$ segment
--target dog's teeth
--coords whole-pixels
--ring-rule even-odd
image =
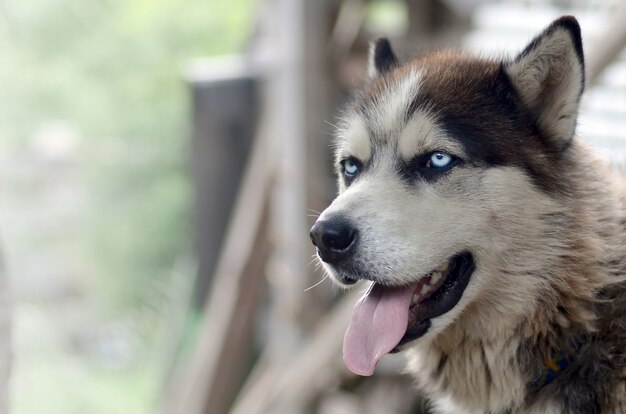
[[[423,285],[421,289],[421,292],[419,292],[423,295],[429,292],[431,287],[428,285]]]
[[[420,298],[421,298],[420,294],[416,293],[414,293],[412,297],[412,301],[411,302],[412,304],[416,304],[418,303]]]
[[[436,272],[432,275],[430,284],[436,284],[440,281],[442,277],[442,273],[438,272]]]
[[[436,271],[442,273],[446,270],[447,270],[448,266],[449,266],[449,262],[446,262],[442,264],[437,268],[436,267]]]

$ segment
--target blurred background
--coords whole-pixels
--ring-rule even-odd
[[[556,17],[573,13],[582,25],[589,78],[577,132],[616,167],[626,160],[626,10],[621,0],[488,1],[484,0],[229,0],[29,0],[0,0],[0,245],[4,276],[11,289],[12,314],[11,411],[18,414],[273,413],[426,413],[425,404],[401,373],[402,356],[386,356],[373,378],[356,378],[342,366],[341,342],[357,292],[340,292],[316,268],[307,230],[336,193],[329,148],[339,109],[364,79],[368,41],[380,35],[389,36],[399,56],[406,58],[440,47],[466,48],[485,55],[512,56]],[[0,288],[0,312],[5,312],[6,288]],[[0,369],[6,364],[6,352],[1,350]]]

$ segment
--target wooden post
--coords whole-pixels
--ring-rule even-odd
[[[203,312],[204,317],[196,344],[189,361],[173,374],[170,390],[164,403],[166,414],[203,414],[226,413],[251,363],[253,352],[253,332],[257,316],[258,305],[265,282],[264,269],[269,250],[269,243],[267,237],[268,196],[273,174],[275,161],[271,155],[273,136],[269,132],[266,124],[261,123],[258,128],[251,155],[247,163],[241,185],[235,201],[235,207],[228,224],[223,246],[220,250],[212,288]],[[230,115],[226,119],[241,122],[238,116]],[[229,159],[222,159],[218,165],[228,164]],[[218,176],[224,176],[224,171],[214,171]],[[220,194],[213,194],[218,199]]]
[[[278,139],[279,171],[272,198],[272,232],[276,246],[268,270],[270,285],[271,304],[268,342],[253,374],[242,390],[235,412],[258,412],[289,413],[302,412],[304,402],[312,395],[307,392],[289,392],[280,394],[280,399],[276,399],[276,392],[284,389],[286,382],[294,381],[293,364],[303,365],[308,376],[317,366],[324,367],[320,372],[328,372],[328,358],[339,358],[341,330],[345,329],[345,314],[332,313],[326,320],[331,324],[320,324],[321,337],[314,341],[318,350],[307,339],[306,352],[302,357],[302,336],[306,327],[310,329],[330,306],[329,290],[305,291],[312,283],[310,275],[320,278],[307,265],[314,251],[308,237],[309,228],[314,218],[307,218],[310,209],[321,209],[327,204],[334,188],[334,177],[330,175],[329,161],[330,127],[326,121],[335,113],[335,90],[327,56],[327,45],[338,4],[333,1],[276,0],[274,9],[281,25],[274,25],[272,21],[261,22],[273,25],[267,31],[273,43],[280,45],[274,72],[268,78],[268,96],[270,107],[274,109],[272,117]]]
[[[269,37],[276,46],[274,73],[269,74],[268,97],[272,110],[270,114],[278,143],[277,149],[278,169],[272,193],[270,220],[275,246],[268,270],[271,306],[269,318],[269,343],[265,346],[273,363],[279,363],[288,357],[299,341],[301,326],[299,322],[302,310],[302,297],[306,284],[306,261],[308,242],[306,215],[306,149],[304,117],[305,93],[303,71],[303,48],[304,0],[275,0],[276,21],[264,21]]]
[[[331,0],[276,0],[266,2],[273,5],[274,18],[262,21],[269,39],[276,49],[275,64],[268,76],[268,97],[278,142],[279,168],[271,200],[271,230],[275,247],[268,269],[271,305],[269,319],[268,340],[262,358],[271,369],[286,366],[300,346],[304,330],[312,325],[328,307],[320,304],[331,302],[329,297],[305,291],[311,284],[312,267],[307,267],[314,252],[308,234],[312,222],[307,217],[310,208],[321,209],[328,201],[329,189],[333,182],[328,173],[328,145],[330,141],[329,126],[324,122],[334,111],[334,97],[331,93],[332,83],[328,75],[327,46],[333,20]],[[282,397],[279,406],[272,407],[275,413],[301,412],[302,407],[297,395],[288,393]]]
[[[193,136],[191,148],[191,170],[195,191],[195,249],[198,262],[198,272],[195,290],[195,305],[201,307],[209,291],[212,277],[241,178],[254,132],[257,107],[255,77],[242,57],[196,60],[187,66],[185,75],[191,86],[193,117]]]

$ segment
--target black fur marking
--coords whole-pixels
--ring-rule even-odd
[[[378,74],[384,74],[398,66],[398,60],[392,49],[390,42],[387,38],[380,38],[375,40],[372,47],[373,58],[372,60],[377,73]]]
[[[462,165],[463,161],[452,154],[448,154],[453,157],[452,161],[448,166],[441,168],[429,167],[428,162],[433,152],[430,152],[418,155],[407,162],[399,161],[399,167],[398,169],[402,178],[411,184],[416,179],[423,179],[429,182],[433,182],[445,176],[454,168],[460,165]]]
[[[507,163],[504,155],[498,151],[498,147],[488,145],[489,137],[487,133],[479,126],[472,123],[470,119],[466,119],[450,114],[442,114],[441,122],[441,126],[451,138],[455,139],[462,145],[468,156],[473,162],[480,161],[489,166],[501,166]]]

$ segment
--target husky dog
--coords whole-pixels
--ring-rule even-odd
[[[408,368],[438,413],[626,413],[626,193],[620,183],[575,134],[578,108],[586,79],[580,29],[575,18],[567,16],[554,21],[513,60],[476,58],[457,52],[440,52],[400,64],[386,38],[372,43],[368,82],[345,112],[337,134],[336,161],[340,193],[311,229],[311,237],[326,271],[342,286],[366,280],[372,283],[357,305],[344,339],[344,361],[349,369],[359,375],[372,375],[379,359],[387,353],[402,351],[408,356]]]

